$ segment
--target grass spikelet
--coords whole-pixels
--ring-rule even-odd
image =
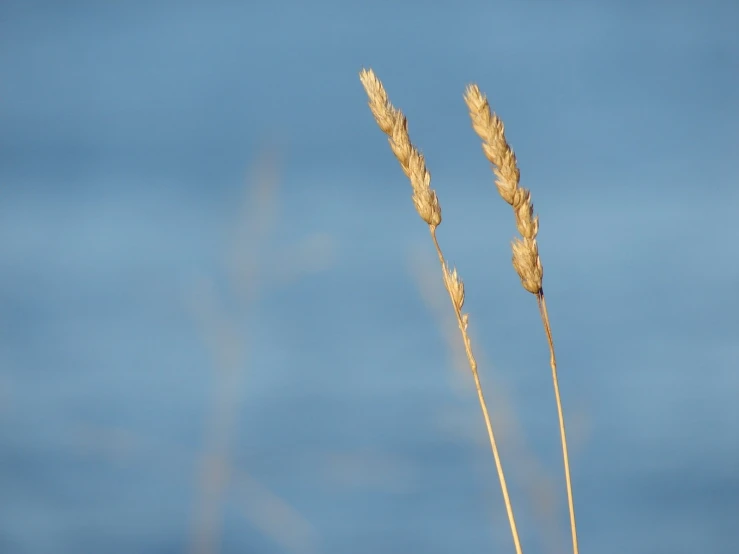
[[[455,313],[482,410],[506,508],[514,544],[517,554],[522,552],[515,520],[492,425],[483,393],[476,362],[467,330],[469,317],[462,310],[464,302],[464,285],[456,270],[450,270],[437,240],[436,230],[441,222],[441,208],[435,191],[430,188],[431,177],[426,167],[425,160],[423,156],[410,141],[405,115],[391,104],[381,82],[371,69],[361,71],[359,76],[369,99],[369,106],[380,129],[387,135],[391,149],[398,160],[405,174],[410,181],[413,192],[412,199],[417,212],[428,225],[441,267],[445,287],[448,292]],[[518,183],[510,175],[509,182]]]
[[[512,240],[513,265],[520,278],[524,288],[536,296],[539,309],[549,347],[554,391],[558,414],[573,547],[574,554],[579,552],[564,418],[557,374],[557,367],[553,341],[543,288],[543,269],[538,250],[536,238],[538,233],[538,217],[534,215],[534,211],[530,191],[519,186],[520,175],[515,154],[506,139],[504,125],[497,115],[491,112],[488,101],[476,85],[471,85],[466,89],[465,97],[473,128],[483,142],[483,151],[493,167],[496,178],[495,184],[502,198],[513,207],[517,228],[522,238]]]

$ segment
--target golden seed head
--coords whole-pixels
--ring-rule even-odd
[[[369,99],[368,104],[378,125],[384,133],[388,134],[392,131],[397,115],[395,108],[390,104],[385,90],[382,84],[371,69],[369,70],[363,69],[360,73],[360,80],[365,89]]]
[[[464,313],[466,314],[462,314],[461,318],[462,322],[461,327],[462,331],[467,331],[469,319],[469,314]]]
[[[429,189],[424,190],[415,190],[412,196],[412,200],[417,211],[422,219],[429,225],[436,228],[441,222],[442,216],[440,205],[435,191]]]
[[[371,69],[360,71],[360,79],[369,98],[369,105],[375,119],[380,127],[388,136],[389,144],[403,171],[410,180],[413,191],[412,200],[421,218],[429,225],[435,228],[441,221],[441,210],[436,193],[430,187],[431,176],[427,169],[423,155],[414,147],[410,140],[406,116],[392,105],[383,86]]]
[[[514,239],[512,243],[513,256],[512,261],[513,265],[521,280],[522,286],[528,291],[534,294],[538,294],[542,290],[543,274],[543,268],[538,253],[538,247],[536,241],[531,239]]]
[[[389,135],[389,142],[391,149],[398,160],[407,176],[408,176],[408,167],[409,159],[412,153],[413,148],[409,138],[407,127],[407,121],[405,117],[401,112],[397,112],[397,116],[390,134]]]
[[[465,294],[464,289],[464,285],[457,272],[456,268],[450,271],[448,264],[444,262],[443,269],[443,274],[445,286],[449,293],[455,308],[460,312],[464,304]]]
[[[526,239],[535,239],[538,233],[538,216],[534,215],[533,205],[530,201],[527,190],[521,189],[527,193],[527,201],[514,208],[517,228],[522,237]]]

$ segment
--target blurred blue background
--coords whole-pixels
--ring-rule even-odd
[[[412,140],[425,154],[444,213],[439,242],[466,282],[472,334],[496,424],[526,553],[569,552],[569,531],[547,347],[533,296],[524,291],[510,265],[509,241],[516,233],[510,209],[498,196],[461,96],[467,83],[477,82],[503,120],[541,220],[540,246],[569,432],[582,552],[615,553],[735,553],[739,547],[739,296],[738,155],[739,149],[739,5],[735,2],[481,2],[178,2],[2,1],[0,14],[0,553],[192,553],[239,552],[384,553],[514,552],[481,416],[426,227],[412,208],[409,186],[370,113],[357,72],[372,66],[408,119]]]

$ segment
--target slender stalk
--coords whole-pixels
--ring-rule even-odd
[[[553,385],[558,415],[566,484],[568,500],[568,506],[573,547],[574,554],[579,553],[572,487],[564,417],[558,381],[556,359],[551,329],[543,288],[537,295],[537,302],[547,338],[550,351],[550,364],[552,372]]]
[[[573,553],[579,554],[574,506],[564,419],[558,381],[554,345],[543,290],[543,268],[538,249],[537,239],[539,224],[538,216],[535,216],[530,191],[519,186],[520,174],[515,154],[506,139],[504,125],[497,115],[491,112],[488,101],[475,84],[467,88],[465,98],[474,130],[482,140],[485,156],[493,166],[496,179],[495,183],[500,195],[513,209],[517,228],[522,238],[512,241],[513,265],[520,278],[523,287],[536,296],[549,347],[554,390],[558,416],[572,537]]]
[[[450,270],[437,240],[436,230],[441,221],[441,208],[435,191],[430,188],[430,174],[427,170],[424,157],[411,142],[407,128],[407,121],[403,113],[391,104],[382,84],[371,70],[363,70],[360,74],[360,79],[369,97],[369,106],[380,128],[388,137],[391,148],[410,182],[413,191],[412,200],[420,217],[428,224],[434,245],[441,265],[445,288],[449,294],[458,324],[472,373],[486,426],[494,458],[508,517],[515,548],[517,554],[522,554],[520,542],[510,499],[492,425],[483,393],[476,362],[467,330],[468,322],[468,314],[461,313],[464,303],[464,286],[455,269]]]
[[[498,476],[514,543],[517,554],[521,554],[522,550],[508,490],[493,428],[480,381],[476,360],[473,353],[469,336],[466,329],[467,325],[465,316],[457,306],[450,291],[450,297],[459,326],[468,360],[473,377],[482,413],[485,422]],[[443,272],[447,266],[437,239],[435,227],[430,227],[431,234]]]

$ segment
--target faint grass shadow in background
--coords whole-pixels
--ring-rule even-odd
[[[233,467],[234,444],[238,441],[240,409],[242,405],[244,387],[248,386],[247,375],[249,352],[248,322],[259,295],[263,293],[267,282],[291,280],[302,269],[294,264],[281,268],[280,275],[266,275],[273,266],[266,262],[266,253],[274,254],[269,241],[277,220],[278,158],[275,151],[267,149],[259,158],[259,163],[251,174],[244,201],[227,250],[227,286],[220,292],[213,277],[201,279],[191,299],[198,324],[213,358],[214,378],[205,429],[205,445],[197,472],[197,489],[193,508],[190,547],[191,554],[215,554],[219,551],[227,501],[231,496],[249,523],[288,552],[312,552],[316,550],[318,539],[315,529],[297,510],[241,468]]]

